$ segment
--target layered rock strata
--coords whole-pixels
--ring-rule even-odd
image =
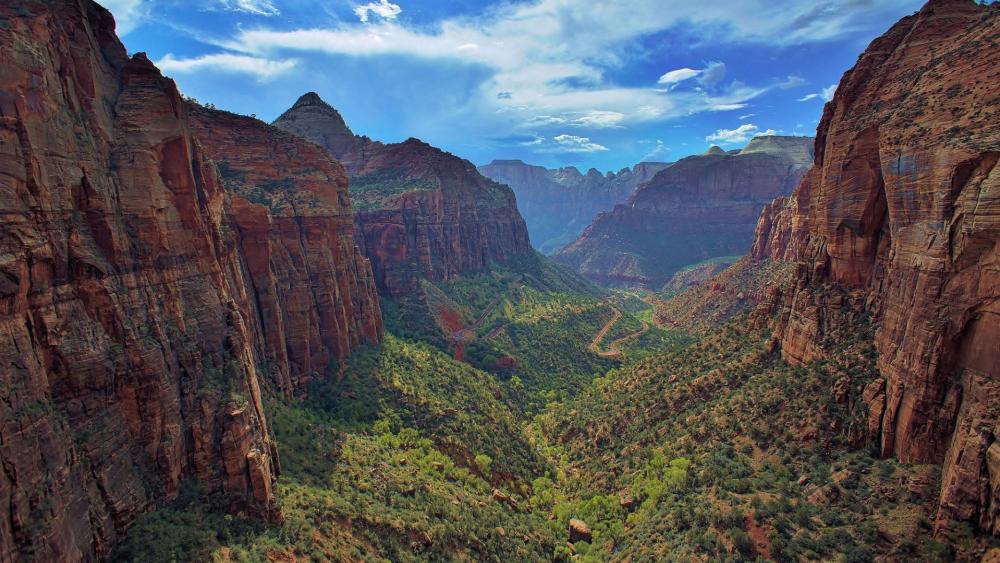
[[[798,262],[797,282],[785,290],[783,310],[777,331],[785,358],[793,363],[815,360],[827,326],[850,309],[867,310],[877,322],[876,341],[882,378],[866,390],[872,432],[884,455],[897,455],[903,462],[944,464],[937,526],[945,530],[952,520],[970,521],[993,533],[1000,531],[1000,442],[1000,257],[997,246],[1000,236],[1000,146],[1000,8],[963,0],[934,0],[875,40],[844,76],[832,101],[827,105],[817,133],[815,165],[788,199],[774,201],[760,216],[752,256]],[[829,300],[819,288],[829,283],[848,291],[850,298]]]
[[[318,144],[345,165],[350,179],[350,196],[355,208],[355,237],[364,254],[371,260],[377,286],[381,293],[396,296],[411,292],[422,279],[451,280],[463,272],[480,270],[492,262],[501,262],[532,252],[524,220],[518,212],[514,195],[510,188],[482,176],[471,163],[413,138],[401,143],[385,144],[353,134],[338,112],[312,92],[303,96],[275,122],[275,126]]]
[[[776,197],[790,194],[810,164],[812,139],[805,137],[756,137],[741,151],[710,150],[704,154],[685,158],[658,173],[640,188],[624,203],[598,216],[577,240],[555,253],[554,257],[594,281],[614,285],[635,285],[659,288],[683,267],[714,258],[744,254],[751,246],[758,217],[765,205]]]
[[[141,53],[130,58],[116,37],[112,15],[90,0],[58,0],[0,4],[0,457],[0,560],[92,560],[106,554],[139,515],[176,496],[184,481],[197,480],[205,491],[224,494],[232,508],[280,519],[273,488],[279,463],[261,398],[268,387],[292,385],[327,356],[343,355],[362,341],[378,341],[377,310],[370,273],[353,248],[342,175],[334,164],[311,177],[324,219],[305,213],[275,213],[226,190],[216,167],[196,137],[187,106],[176,89]],[[312,261],[326,252],[334,255],[324,275],[336,280],[340,303],[331,289],[307,299],[290,287],[305,265],[280,278],[278,260]],[[279,319],[291,348],[288,359],[278,355],[272,319]],[[276,251],[282,240],[295,240],[307,249],[298,253]],[[319,321],[319,329],[303,330],[308,344],[297,342],[306,316]],[[282,158],[281,149],[272,148],[271,159]],[[297,224],[299,235],[281,236]],[[265,281],[280,287],[268,293]]]

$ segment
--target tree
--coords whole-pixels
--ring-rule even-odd
[[[475,455],[474,461],[480,472],[484,477],[488,479],[491,474],[490,467],[491,469],[492,459],[487,455],[483,454]]]

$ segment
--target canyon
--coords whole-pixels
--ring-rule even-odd
[[[714,258],[744,254],[751,245],[758,216],[765,205],[778,196],[789,194],[812,161],[812,139],[806,137],[758,136],[742,150],[729,152],[713,147],[703,155],[687,157],[658,172],[625,202],[598,216],[577,239],[555,253],[554,258],[592,280],[612,285],[639,286],[658,290],[681,268]]]
[[[533,246],[543,253],[552,253],[576,239],[598,214],[610,210],[627,199],[639,186],[649,181],[658,172],[669,166],[669,163],[653,162],[642,162],[630,168],[604,174],[593,168],[583,174],[573,166],[551,169],[527,164],[519,160],[495,160],[478,168],[481,174],[496,181],[510,186],[514,191],[519,209],[527,224]]]
[[[545,168],[502,159],[481,167],[415,138],[391,144],[355,134],[337,110],[311,91],[270,124],[186,98],[144,53],[127,54],[109,12],[90,0],[48,0],[0,4],[0,523],[0,561],[338,560],[997,560],[1000,528],[1000,131],[1000,3],[932,0],[868,45],[825,106],[815,137],[757,135],[742,149],[713,148],[675,163],[644,162],[616,173]]]

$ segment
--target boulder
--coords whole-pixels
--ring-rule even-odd
[[[583,521],[575,518],[569,520],[569,535],[571,544],[581,541],[590,542],[592,538],[590,527]]]

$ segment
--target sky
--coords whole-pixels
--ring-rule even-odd
[[[186,95],[224,109],[273,121],[304,92],[315,91],[340,111],[354,132],[390,143],[416,137],[482,165],[494,159],[517,159],[550,167],[570,165],[613,172],[641,161],[670,161],[705,151],[712,143],[733,150],[759,134],[814,135],[825,102],[868,43],[923,3],[918,0],[737,0],[709,2],[669,0],[98,0],[116,16],[119,35],[130,53],[145,52]]]

